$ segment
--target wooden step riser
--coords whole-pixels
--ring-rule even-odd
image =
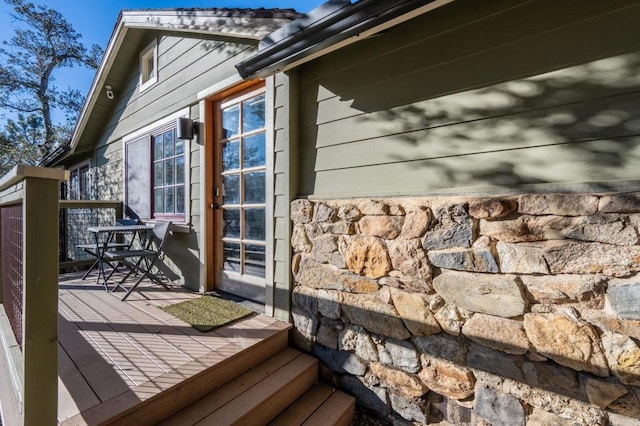
[[[324,426],[328,425],[339,426],[349,426],[353,419],[355,411],[355,398],[342,392],[335,392],[331,397],[302,424],[304,426]]]
[[[329,399],[334,394],[335,389],[324,383],[318,382],[310,389],[290,406],[273,420],[269,426],[281,426],[300,425],[305,421]]]
[[[270,423],[269,426],[289,426],[293,425],[316,426],[323,426],[327,425],[338,426],[347,426],[351,424],[355,410],[355,398],[342,392],[338,391],[325,383],[317,383]]]
[[[226,358],[214,367],[205,370],[163,392],[159,395],[148,400],[145,404],[137,406],[135,410],[128,412],[100,423],[106,425],[115,425],[130,424],[139,426],[154,425],[165,419],[227,383],[248,370],[288,347],[288,330],[282,330],[234,356]],[[197,370],[198,364],[191,367]]]

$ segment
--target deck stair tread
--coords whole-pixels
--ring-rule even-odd
[[[309,426],[314,425],[349,425],[353,418],[355,406],[355,399],[351,396],[339,391],[324,383],[318,382],[271,422],[269,426],[278,426],[301,425]]]
[[[345,393],[336,390],[317,410],[302,423],[303,426],[323,426],[327,425],[340,426],[346,426],[350,425],[353,419],[355,411],[355,398]]]
[[[322,405],[325,401],[331,397],[335,390],[327,384],[318,382],[306,392],[270,423],[271,426],[282,426],[294,424],[301,424]]]

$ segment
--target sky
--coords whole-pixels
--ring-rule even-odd
[[[197,7],[202,8],[210,7],[243,8],[293,8],[300,12],[306,12],[325,2],[325,0],[174,0],[30,0],[36,4],[42,4],[61,13],[71,24],[76,31],[82,35],[82,41],[88,48],[95,43],[105,49],[115,25],[120,10],[129,9]],[[72,69],[60,69],[54,73],[55,85],[61,89],[69,87],[80,90],[83,95],[87,94],[94,77],[95,71],[76,67]],[[14,10],[4,2],[0,0],[0,40],[9,41],[13,35],[14,23],[10,15]],[[56,123],[64,121],[64,115],[60,113],[55,113],[53,119]],[[0,109],[0,127],[5,122]]]

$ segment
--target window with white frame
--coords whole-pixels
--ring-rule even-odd
[[[158,77],[157,66],[157,41],[153,40],[140,54],[140,78],[139,89],[141,92],[157,82]]]
[[[186,217],[187,184],[187,163],[188,141],[176,138],[175,118],[164,124],[159,124],[125,139],[124,144],[125,156],[125,200],[128,214],[143,219],[164,219],[176,222],[184,222]]]
[[[68,188],[67,198],[71,200],[86,200],[91,198],[90,162],[87,161],[69,169],[70,175],[67,188]]]

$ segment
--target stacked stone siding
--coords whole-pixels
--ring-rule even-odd
[[[497,198],[434,197],[428,198],[323,200],[296,199],[291,204],[294,290],[292,294],[296,344],[323,360],[325,377],[357,397],[362,404],[397,422],[424,424],[443,421],[463,425],[617,425],[640,424],[640,275],[640,193],[618,194],[527,194]]]

